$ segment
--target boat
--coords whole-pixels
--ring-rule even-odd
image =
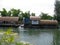
[[[20,25],[19,21],[19,17],[0,17],[0,27],[19,27]]]

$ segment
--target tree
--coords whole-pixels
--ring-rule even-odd
[[[3,16],[7,16],[7,12],[5,8],[3,8],[3,11],[0,11],[2,17]]]
[[[30,18],[30,11],[24,13],[23,12],[21,13],[22,17],[29,18]]]
[[[47,20],[45,19],[49,20],[52,20],[53,18],[53,17],[45,13],[41,13],[40,18],[41,16],[41,19]]]
[[[20,12],[20,9],[16,10],[18,9],[11,9],[11,12],[12,16],[18,16]]]
[[[35,13],[31,13],[32,16],[35,16]]]
[[[53,19],[56,20],[57,19],[57,15],[54,14]]]
[[[2,11],[0,11],[2,17],[3,16],[11,16],[11,11],[7,11],[4,7]]]
[[[55,12],[56,20],[60,21],[60,1],[56,0],[55,7]]]
[[[7,14],[7,16],[11,16],[11,11],[8,11]]]

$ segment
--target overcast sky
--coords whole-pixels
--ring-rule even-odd
[[[55,0],[0,0],[0,11],[2,8],[6,8],[8,10],[12,8],[20,9],[25,12],[26,11],[28,11],[36,13],[37,17],[41,12],[47,13],[51,15],[55,14],[54,13],[54,6]]]

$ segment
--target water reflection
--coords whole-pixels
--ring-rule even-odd
[[[60,30],[59,29],[55,31],[54,34],[54,45],[60,45]]]
[[[18,28],[11,28],[13,32],[18,33],[18,38],[15,39],[18,41],[24,41],[29,42],[34,45],[60,45],[60,29],[27,29],[29,28],[25,29],[20,27]],[[9,29],[5,27],[3,28],[4,27],[0,28],[2,30],[6,31],[6,29]]]
[[[10,29],[11,29],[12,32],[19,33],[19,28],[7,27],[9,28],[5,27],[0,27],[0,31],[6,31]]]
[[[53,30],[51,29],[23,29],[23,31],[20,31],[20,40],[29,42],[33,44],[34,45],[53,45]]]

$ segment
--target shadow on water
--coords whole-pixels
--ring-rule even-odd
[[[60,29],[59,29],[55,31],[54,34],[54,45],[60,45]]]
[[[6,31],[10,29],[11,29],[12,32],[19,33],[19,28],[7,27],[0,27],[0,31]]]

